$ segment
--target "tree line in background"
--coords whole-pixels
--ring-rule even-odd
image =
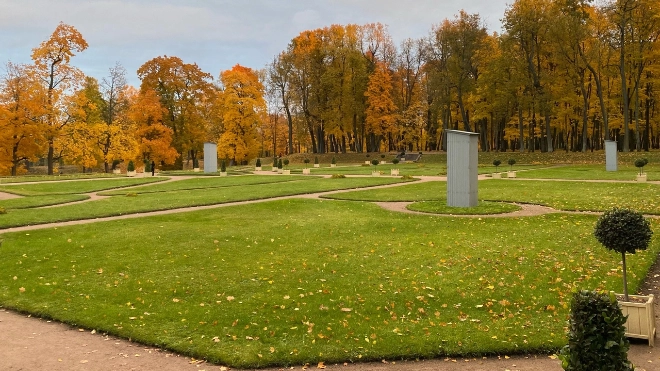
[[[139,90],[126,84],[126,71],[119,63],[100,81],[85,75],[70,63],[72,56],[87,49],[87,42],[74,27],[61,23],[50,38],[32,50],[32,65],[8,64],[0,82],[0,171],[16,174],[26,160],[44,159],[50,175],[61,160],[88,168],[102,166],[106,172],[124,160],[151,161],[180,168],[183,161],[197,162],[205,142],[217,142],[219,157],[238,164],[258,157],[307,152],[359,152],[445,150],[447,129],[478,131],[481,151],[585,151],[602,149],[605,140],[617,140],[620,151],[660,149],[656,83],[659,77],[660,0],[611,0],[595,4],[589,0],[517,0],[505,10],[502,34],[489,34],[479,15],[464,12],[433,27],[426,38],[404,40],[397,47],[383,24],[337,25],[301,32],[265,69],[255,70],[238,65],[221,73],[217,81],[195,64],[184,63],[179,57],[160,56],[146,62],[136,71],[141,83]]]

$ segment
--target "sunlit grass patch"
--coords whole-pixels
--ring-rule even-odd
[[[406,207],[410,210],[430,213],[456,215],[478,215],[499,214],[508,213],[520,210],[520,206],[508,203],[481,201],[474,207],[457,207],[447,206],[446,201],[424,201],[412,203]]]
[[[106,178],[87,180],[63,181],[51,181],[42,183],[7,185],[0,186],[0,191],[26,196],[43,195],[86,193],[95,192],[109,189],[125,187],[151,183],[167,180],[169,178],[161,177],[131,178],[121,177],[123,178]]]
[[[271,365],[299,365],[321,361],[331,362],[547,351],[556,351],[563,343],[571,290],[582,288],[620,290],[620,256],[601,248],[592,236],[596,216],[552,215],[523,218],[474,219],[424,216],[388,212],[372,204],[306,200],[286,200],[196,212],[5,235],[0,271],[0,304],[165,348],[236,367],[255,367]],[[629,256],[630,288],[635,291],[658,253],[659,245],[654,239],[649,250]]]

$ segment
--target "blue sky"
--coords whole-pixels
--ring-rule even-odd
[[[459,1],[423,0],[178,0],[0,0],[0,65],[4,66],[6,62],[30,63],[31,49],[48,38],[60,21],[76,27],[89,44],[89,48],[71,60],[72,64],[80,68],[86,74],[100,79],[108,74],[108,69],[119,62],[127,69],[129,83],[138,87],[139,83],[135,72],[144,62],[161,55],[179,56],[185,63],[197,63],[201,69],[217,78],[220,72],[238,63],[251,68],[259,69],[265,67],[275,55],[284,50],[290,40],[304,30],[324,27],[333,24],[361,24],[379,22],[386,25],[396,45],[407,38],[417,38],[427,36],[433,26],[453,17],[462,9],[471,14],[478,13],[491,31],[501,32],[500,20],[510,0],[467,0]]]

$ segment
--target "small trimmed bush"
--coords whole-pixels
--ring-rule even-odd
[[[639,167],[639,175],[642,175],[643,173],[643,167],[648,164],[648,159],[644,158],[640,158],[640,159],[635,160],[634,164],[638,169]]]
[[[331,164],[336,164],[336,159],[333,155],[331,162]],[[316,158],[315,161],[315,163],[318,163],[318,158]]]
[[[283,165],[286,166],[288,166],[290,162],[289,159],[284,159],[283,161]]]
[[[135,171],[135,166],[133,161],[131,160],[130,160],[127,166],[127,171]]]
[[[653,233],[650,227],[649,221],[644,218],[642,214],[629,209],[619,208],[615,208],[605,212],[597,221],[594,231],[594,236],[606,248],[621,253],[622,257],[624,294],[624,300],[628,301],[626,266],[625,254],[628,253],[634,254],[637,250],[646,250],[650,242]]]
[[[394,158],[392,161],[392,163],[396,165],[397,164],[401,161],[397,158]]]
[[[382,160],[383,159],[385,158],[385,154],[381,154],[380,156]]]
[[[498,168],[501,164],[501,160],[497,159],[495,159],[494,161],[493,159],[493,164],[496,168],[496,171],[498,171]]]
[[[371,161],[372,165],[377,166],[379,163],[380,162],[376,159],[375,159]]]
[[[318,156],[315,156],[314,160],[314,164],[319,164],[319,161]],[[334,157],[333,158],[334,160]]]
[[[596,370],[605,371],[633,371],[633,366],[627,358],[629,343],[625,336],[625,326],[626,318],[622,313],[614,294],[609,294],[583,290],[574,293],[571,304],[568,337],[568,344],[561,349],[559,356],[564,370],[571,371],[592,371]]]
[[[283,168],[283,164],[282,159],[279,159],[277,162],[277,167],[278,169],[282,169]]]
[[[144,159],[144,172],[146,173],[151,172],[151,163],[148,159]]]
[[[257,167],[261,167],[262,165],[261,166],[261,162],[260,158],[257,158],[256,161],[255,166]]]
[[[512,158],[510,159],[509,159],[507,163],[509,164],[511,169],[514,167],[512,166],[516,164],[516,160]]]
[[[306,159],[305,157],[304,162],[306,165],[309,164],[310,161],[307,157]]]
[[[224,160],[222,160],[221,163],[221,172],[226,172],[226,164]]]

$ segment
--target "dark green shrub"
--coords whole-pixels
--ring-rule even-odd
[[[317,155],[316,157],[315,155],[314,164],[319,164],[319,160]]]
[[[112,164],[111,169],[114,170],[116,169],[117,165],[118,165],[122,162],[121,161],[116,159],[112,161]]]
[[[226,165],[224,160],[222,160],[221,163],[221,172],[226,172]]]
[[[373,159],[371,162],[372,165],[377,166],[379,163],[380,162],[376,159]]]
[[[278,160],[277,157],[274,157],[273,160],[273,165],[271,166],[276,167],[277,167]]]
[[[383,160],[385,158],[385,154],[381,154],[380,156]]]
[[[309,164],[310,160],[307,158],[305,158],[304,161],[305,164]]]
[[[257,158],[256,161],[255,166],[257,167],[261,167],[262,165],[261,166],[261,162],[260,158]]]
[[[331,164],[336,164],[336,159],[333,155],[331,162]],[[315,161],[318,161],[318,159],[317,157]],[[319,162],[314,162],[317,163]]]
[[[499,171],[497,170],[500,165],[501,165],[501,161],[499,159],[495,159],[494,161],[493,159],[493,164],[496,168],[496,171]]]
[[[514,164],[516,164],[516,160],[512,158],[508,160],[508,163],[510,166],[512,170]]]
[[[559,356],[564,370],[571,371],[619,371],[634,370],[633,365],[627,360],[627,352],[629,348],[629,343],[625,336],[625,326],[626,318],[622,313],[614,294],[599,293],[594,291],[584,290],[574,293],[571,304],[568,337],[568,344],[561,349]]]
[[[279,159],[277,162],[277,167],[278,169],[282,169],[283,167],[282,159]]]
[[[135,171],[135,166],[133,161],[131,160],[130,160],[127,166],[127,171]]]
[[[290,162],[289,159],[284,159],[283,161],[283,165],[286,166],[288,166]]]
[[[625,300],[628,301],[626,266],[625,254],[628,253],[634,254],[637,250],[646,250],[650,242],[653,233],[650,227],[650,223],[641,214],[629,209],[615,208],[604,213],[597,221],[594,232],[596,239],[608,249],[621,253],[622,257],[624,294]]]
[[[642,175],[643,173],[643,167],[648,164],[648,160],[645,158],[642,158],[635,160],[634,164],[638,169],[639,167],[639,174]]]
[[[392,160],[392,163],[396,165],[397,164],[401,161],[397,158],[396,158]]]
[[[148,159],[144,159],[144,172],[146,173],[151,172],[151,163]]]
[[[193,158],[193,168],[199,168],[199,160],[197,158]]]
[[[367,153],[366,156],[368,159],[370,156],[370,154]]]

